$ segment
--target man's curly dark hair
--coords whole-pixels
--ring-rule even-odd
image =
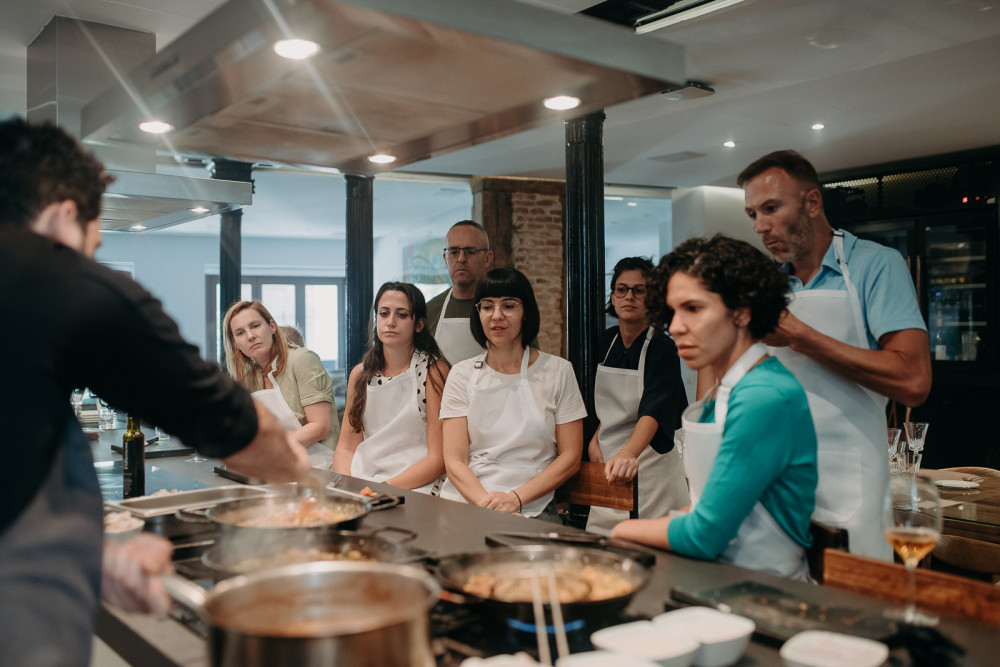
[[[753,340],[759,340],[775,330],[778,320],[788,303],[789,279],[776,262],[748,243],[719,234],[711,238],[695,238],[685,241],[670,253],[662,257],[647,287],[646,305],[651,319],[657,326],[668,327],[674,313],[665,303],[667,286],[672,275],[681,271],[700,280],[708,290],[720,295],[725,306],[731,310],[747,307],[752,313],[748,328]]]
[[[79,142],[59,127],[50,123],[32,124],[18,117],[0,122],[0,226],[27,227],[50,204],[70,200],[76,203],[80,225],[84,225],[98,217],[101,211],[101,198],[107,185],[113,181],[113,177],[105,173],[103,165],[81,147]]]

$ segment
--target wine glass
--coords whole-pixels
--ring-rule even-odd
[[[891,477],[885,500],[884,520],[886,537],[903,562],[908,572],[908,603],[904,610],[890,610],[886,616],[917,625],[935,625],[938,618],[919,612],[916,607],[916,580],[915,569],[921,559],[933,551],[939,539],[942,525],[940,502],[935,484],[927,478],[916,475],[898,475]]]
[[[185,460],[185,462],[191,462],[195,463],[207,461],[208,459],[202,456],[195,450],[192,457]]]
[[[904,427],[908,442],[908,448],[914,455],[913,475],[916,475],[919,471],[923,448],[929,424],[921,422],[905,422]]]
[[[75,414],[78,418],[81,413],[82,405],[84,401],[86,393],[86,388],[81,389],[76,389],[72,390],[70,400]]]
[[[895,474],[899,472],[901,468],[899,461],[899,440],[903,429],[893,427],[889,427],[887,431],[888,453],[890,474]]]

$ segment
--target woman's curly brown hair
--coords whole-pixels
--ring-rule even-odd
[[[695,238],[685,241],[670,253],[662,257],[647,285],[646,307],[652,322],[661,327],[668,327],[674,313],[665,303],[668,282],[674,273],[682,272],[700,280],[708,290],[720,295],[725,306],[731,310],[747,307],[752,315],[748,327],[752,339],[759,340],[775,330],[780,316],[788,304],[789,277],[781,271],[778,264],[748,243],[719,234],[711,238]]]

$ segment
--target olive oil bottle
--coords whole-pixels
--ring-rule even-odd
[[[145,464],[144,460],[145,444],[145,439],[140,427],[140,419],[129,413],[127,424],[127,428],[123,436],[123,494],[124,498],[136,497],[145,495]]]

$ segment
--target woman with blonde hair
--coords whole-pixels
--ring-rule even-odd
[[[262,403],[274,414],[293,440],[307,447],[313,467],[330,469],[338,431],[332,381],[317,355],[309,349],[288,343],[269,311],[258,301],[240,301],[231,306],[224,318],[224,345],[228,370],[235,380],[252,393],[254,399]]]

